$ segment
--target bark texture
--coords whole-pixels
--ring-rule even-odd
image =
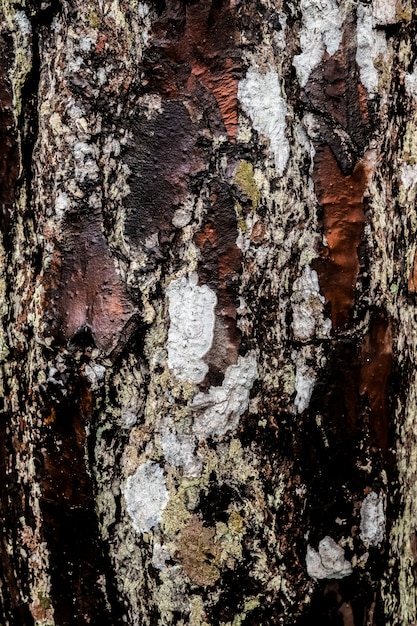
[[[0,315],[0,477],[0,623],[4,625],[259,626],[410,626],[417,623],[417,381],[416,368],[417,17],[414,0],[158,0],[139,2],[131,0],[1,0],[0,63]]]

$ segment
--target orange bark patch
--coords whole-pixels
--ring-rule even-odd
[[[46,417],[45,415],[44,420],[45,424],[49,425],[55,423],[56,419],[56,411],[54,406],[51,406],[49,411],[48,411]]]
[[[227,281],[227,279],[237,273],[240,267],[241,263],[241,251],[236,244],[231,244],[219,257],[218,263],[219,279],[222,281]]]
[[[392,367],[392,333],[390,323],[383,317],[379,317],[372,323],[368,333],[364,337],[361,349],[361,371],[360,394],[368,394],[370,409],[370,429],[377,446],[386,452],[389,446],[389,423],[388,416],[389,412],[387,392],[389,378]]]
[[[45,320],[48,325],[45,334],[50,334],[56,338],[58,342],[76,342],[78,335],[88,329],[97,345],[107,353],[112,352],[120,341],[123,330],[131,317],[134,309],[108,250],[104,238],[96,225],[89,223],[78,233],[71,232],[61,251],[57,252],[49,275],[45,277],[44,284],[46,295],[44,302],[46,313]]]
[[[227,185],[218,181],[213,182],[209,200],[210,204],[207,211],[207,220],[202,229],[195,235],[195,240],[202,253],[202,261],[200,265],[201,274],[204,275],[204,282],[216,283],[221,294],[225,296],[233,279],[241,269],[241,249],[236,245],[237,233],[237,222],[233,199]]]
[[[230,2],[223,0],[217,2],[201,0],[185,6],[173,0],[167,0],[164,12],[154,25],[154,36],[150,56],[149,79],[153,86],[167,97],[192,96],[199,108],[208,109],[212,106],[205,93],[206,89],[214,98],[222,118],[228,136],[232,139],[236,136],[238,119],[237,98],[238,82],[237,77],[240,67],[240,61],[236,52],[238,33],[232,8]],[[158,52],[159,58],[154,57],[154,51]]]
[[[215,228],[212,223],[207,223],[200,232],[197,233],[195,239],[198,246],[202,248],[207,244],[214,246],[217,244],[217,233]]]
[[[207,67],[205,67],[197,62],[193,64],[193,75],[197,76],[198,80],[213,94],[222,115],[227,134],[231,139],[236,137],[238,121],[237,102],[238,81],[233,76],[234,64],[230,59],[226,59],[224,66],[224,74],[220,75],[213,72]]]
[[[101,54],[104,52],[106,45],[107,39],[106,35],[102,34],[98,36],[98,38],[95,49],[96,54]]]
[[[323,249],[321,260],[314,264],[319,275],[322,292],[330,304],[333,327],[337,329],[346,325],[355,299],[355,286],[359,271],[359,263],[357,249],[360,242],[365,221],[363,206],[363,199],[370,175],[370,169],[364,158],[359,162],[351,175],[343,175],[333,154],[328,146],[318,146],[316,150],[314,176],[315,190],[319,203],[323,210],[322,224],[328,247]]]
[[[203,1],[187,7],[185,33],[181,43],[186,45],[193,75],[213,94],[222,115],[227,134],[231,138],[236,137],[238,120],[237,105],[238,80],[233,76],[236,69],[236,61],[228,56],[233,50],[237,32],[228,2],[217,3]]]
[[[261,243],[265,236],[266,230],[265,226],[261,221],[257,221],[254,225],[252,229],[250,237],[251,241],[255,242],[256,243]]]

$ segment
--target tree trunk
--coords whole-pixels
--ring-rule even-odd
[[[157,0],[137,3],[130,0],[2,0],[0,50],[1,352],[0,491],[0,621],[2,625],[262,626],[411,626],[417,623],[417,402],[416,261],[417,121],[417,16],[413,0]]]

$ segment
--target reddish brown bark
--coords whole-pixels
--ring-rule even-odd
[[[317,199],[323,210],[322,224],[327,245],[322,251],[323,259],[315,264],[323,293],[330,305],[332,322],[335,329],[343,328],[349,321],[351,311],[355,301],[355,291],[359,270],[358,247],[361,241],[365,220],[363,204],[364,195],[371,173],[369,166],[364,159],[358,163],[350,176],[343,174],[329,146],[320,146],[316,148],[314,178]]]

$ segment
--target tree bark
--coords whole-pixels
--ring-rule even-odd
[[[417,623],[417,490],[416,259],[417,123],[416,6],[412,0],[157,0],[146,2],[94,0],[2,0],[0,46],[0,196],[1,200],[0,449],[0,619],[1,625],[161,625],[410,626]]]

